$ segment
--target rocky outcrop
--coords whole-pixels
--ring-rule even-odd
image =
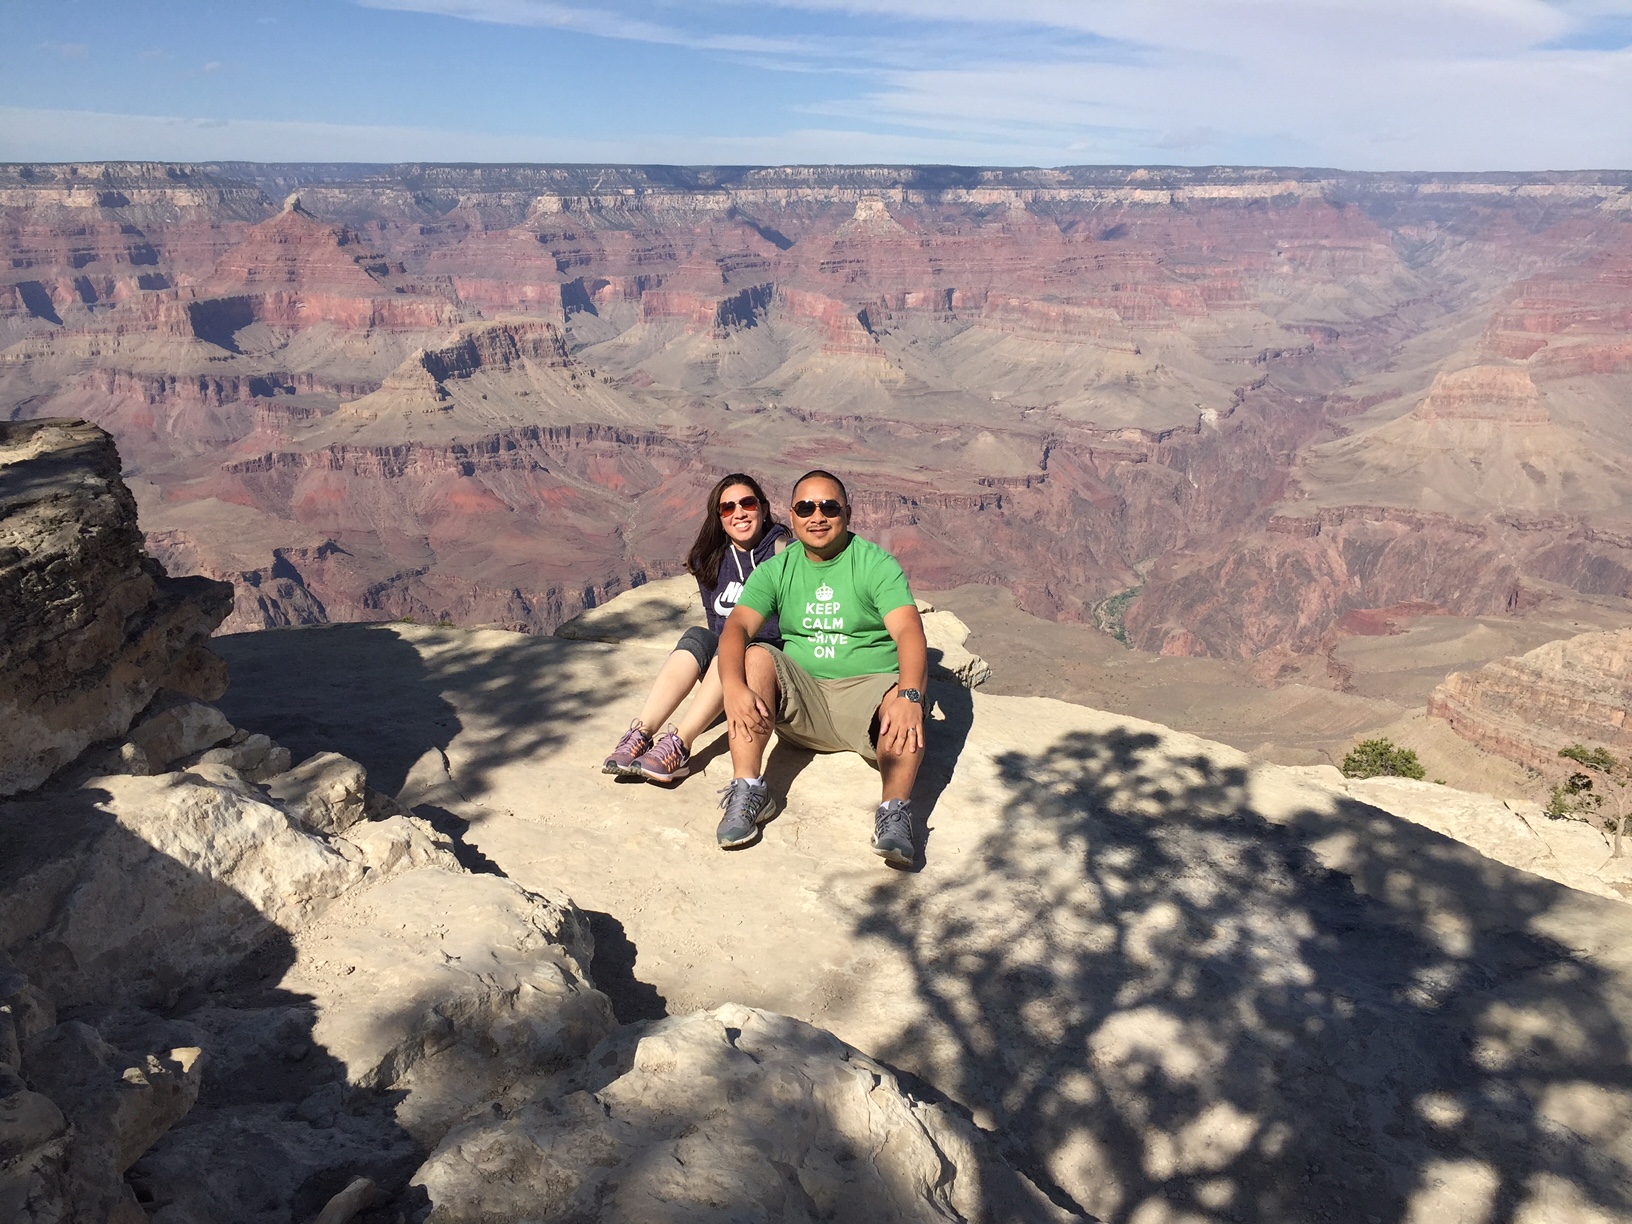
[[[772,1013],[730,1004],[715,1010],[624,1029],[589,1055],[581,1083],[560,1085],[554,1092],[468,1123],[450,1134],[414,1178],[432,1201],[427,1224],[570,1221],[591,1218],[611,1224],[753,1218],[796,1224],[840,1218],[860,1224],[889,1221],[1061,1221],[1071,1218],[1010,1169],[986,1136],[953,1109],[914,1098],[890,1069],[815,1027]]]
[[[773,747],[766,774],[784,807],[753,851],[722,855],[712,837],[729,762],[719,731],[698,741],[694,775],[674,788],[622,784],[597,772],[651,679],[656,652],[640,645],[398,625],[238,636],[223,647],[258,686],[239,691],[234,721],[274,720],[293,694],[325,694],[302,712],[386,761],[421,734],[442,735],[448,777],[437,802],[464,821],[464,847],[529,889],[569,882],[600,936],[594,971],[625,1017],[650,1025],[618,1034],[580,1070],[519,1091],[454,1128],[418,1180],[448,1218],[508,1218],[520,1198],[561,1211],[599,1189],[608,1208],[659,1219],[697,1215],[698,1184],[717,1174],[722,1218],[747,1195],[765,1218],[811,1218],[847,1117],[902,1127],[835,1164],[858,1188],[892,1182],[891,1147],[919,1151],[923,1104],[963,1111],[1053,1202],[1101,1219],[1432,1220],[1507,1195],[1513,1218],[1632,1220],[1632,1101],[1620,1015],[1632,999],[1622,948],[1632,936],[1632,906],[1600,832],[1429,784],[1350,783],[1330,771],[1287,770],[1152,724],[1056,702],[937,686],[919,789],[921,870],[889,873],[867,849],[879,776],[858,758]],[[763,1045],[733,1004],[824,1028],[881,1069],[845,1088],[856,1064],[794,1024]],[[942,1168],[966,1218],[997,1217],[999,1170],[965,1183],[971,1164],[953,1154]],[[291,666],[287,638],[309,641]],[[738,1111],[754,1130],[737,1144]],[[786,1104],[768,1116],[760,1092]]]
[[[122,734],[162,688],[171,687],[207,700],[224,692],[227,675],[203,643],[231,609],[231,587],[202,578],[170,578],[144,551],[131,494],[120,477],[118,453],[106,432],[80,422],[46,420],[0,424],[0,734],[0,796],[36,786],[96,741]]]
[[[1523,655],[1495,661],[1475,671],[1453,673],[1430,695],[1429,714],[1446,720],[1459,735],[1484,748],[1549,775],[1559,770],[1558,750],[1574,743],[1604,746],[1620,757],[1632,750],[1632,729],[1627,716],[1632,706],[1632,629],[1588,633],[1544,645]]]

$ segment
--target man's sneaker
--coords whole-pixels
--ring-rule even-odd
[[[717,841],[722,849],[736,849],[752,845],[761,838],[760,826],[775,814],[775,802],[764,782],[756,783],[748,779],[735,779],[721,793],[723,797],[720,805],[726,812],[717,829]]]
[[[636,719],[618,743],[614,751],[603,763],[603,773],[618,775],[639,774],[635,763],[652,745],[652,739],[642,727],[640,720]]]
[[[915,858],[910,801],[896,799],[884,802],[877,809],[875,820],[875,832],[872,842],[872,849],[892,866],[909,867],[914,866]]]
[[[662,783],[677,781],[689,775],[689,751],[682,742],[675,728],[671,725],[665,728],[649,749],[634,762],[632,771],[652,781]]]

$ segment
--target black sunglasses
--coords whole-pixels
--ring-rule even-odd
[[[830,518],[839,516],[845,509],[843,503],[834,499],[824,499],[819,501],[803,500],[794,502],[791,508],[794,515],[802,519],[812,517],[819,508],[823,515]]]
[[[751,495],[747,495],[736,501],[724,501],[718,504],[718,511],[721,517],[729,516],[735,512],[739,506],[746,511],[751,511],[759,508],[762,503],[758,497]]]

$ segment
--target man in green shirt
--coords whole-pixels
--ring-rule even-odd
[[[726,790],[717,840],[723,849],[752,846],[777,807],[762,778],[764,756],[773,728],[783,737],[821,752],[854,751],[877,764],[883,781],[872,846],[891,866],[910,867],[916,859],[909,797],[924,753],[927,647],[921,618],[899,562],[883,548],[851,534],[848,495],[837,477],[820,469],[803,475],[794,487],[791,520],[799,544],[761,564],[751,575],[721,635],[718,656],[735,778]],[[767,617],[780,617],[783,649],[752,641]]]

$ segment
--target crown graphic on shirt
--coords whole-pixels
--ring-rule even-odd
[[[815,592],[816,600],[824,602],[831,601],[835,593],[833,589],[824,582]]]

